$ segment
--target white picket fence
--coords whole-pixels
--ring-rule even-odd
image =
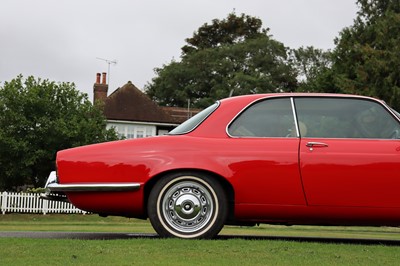
[[[3,215],[6,213],[43,213],[44,215],[48,213],[71,213],[86,214],[86,212],[79,209],[75,207],[70,203],[68,202],[52,201],[41,199],[39,194],[35,193],[25,193],[5,192],[0,193],[0,201],[1,211]]]

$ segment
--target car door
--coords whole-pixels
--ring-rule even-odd
[[[234,159],[229,159],[229,166],[234,174],[231,181],[237,189],[235,191],[235,204],[254,204],[258,206],[256,211],[263,212],[263,205],[305,205],[305,201],[298,164],[298,156],[299,140],[296,130],[291,98],[287,97],[277,97],[262,100],[252,104],[239,114],[228,127],[228,134],[230,135],[229,146],[230,153]],[[230,157],[228,153],[224,151],[224,157]]]
[[[300,166],[302,179],[308,205],[315,206],[389,207],[400,207],[400,142],[399,137],[400,127],[398,118],[381,103],[367,98],[353,98],[333,97],[329,98],[309,97],[295,98],[296,112],[301,134],[300,151]]]

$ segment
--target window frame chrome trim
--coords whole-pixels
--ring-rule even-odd
[[[297,111],[295,107],[294,98],[295,97],[290,97],[291,104],[293,115],[296,131],[297,138],[300,138],[300,131],[297,118]]]
[[[388,105],[385,101],[381,101],[377,100],[375,101],[378,102],[382,104],[384,108],[386,108],[389,112],[399,123],[400,125],[400,117],[396,114],[398,114],[397,110],[395,110]]]
[[[366,96],[348,95],[349,96],[346,95],[339,97],[332,95],[327,96],[311,95],[310,96],[306,95],[302,95],[298,96],[291,97],[294,98],[323,98],[344,99],[352,99],[368,101],[373,102],[380,105],[389,112],[389,113],[399,124],[400,126],[400,117],[399,117],[394,113],[392,109],[385,101],[378,99]],[[300,136],[300,138],[305,139],[317,139],[338,140],[359,140],[380,141],[400,141],[400,139],[394,139],[372,138],[339,138],[316,137]],[[297,108],[295,108],[296,112],[296,116],[297,114]]]
[[[241,109],[241,111],[236,114],[230,121],[227,125],[225,129],[226,133],[230,138],[239,139],[292,139],[299,138],[299,134],[298,133],[296,137],[289,137],[291,138],[285,137],[268,137],[248,136],[234,136],[229,133],[229,127],[236,119],[238,117],[246,110],[252,105],[265,100],[270,99],[284,98],[288,98],[292,99],[293,97],[294,96],[286,95],[278,95],[274,96],[268,96],[257,99],[251,102]],[[299,129],[298,128],[297,124],[296,123],[296,128],[297,134]],[[295,124],[297,121],[296,116],[292,117],[295,119]],[[293,111],[293,106],[291,103],[292,113]]]
[[[269,96],[262,97],[251,102],[239,111],[227,125],[225,129],[226,133],[230,138],[239,139],[288,139],[284,137],[265,137],[243,136],[234,136],[230,134],[228,130],[230,126],[236,118],[240,115],[249,107],[257,102],[269,99],[280,98],[290,98],[292,103],[292,110],[294,115],[297,137],[291,137],[296,138],[315,139],[315,137],[303,137],[300,135],[298,121],[297,110],[295,104],[295,98],[323,98],[346,99],[357,99],[371,101],[381,105],[393,116],[396,121],[400,124],[400,117],[397,116],[393,109],[389,106],[384,101],[370,97],[366,96],[346,95],[334,96],[336,95],[292,95],[281,95],[273,96],[269,95]],[[389,141],[398,140],[400,139],[385,139],[363,138],[319,138],[319,139],[342,140],[368,140],[375,141],[373,140],[385,141]]]

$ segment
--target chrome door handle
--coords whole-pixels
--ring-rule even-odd
[[[320,142],[310,142],[306,143],[306,146],[311,148],[316,147],[328,147],[328,144]]]
[[[309,147],[309,150],[312,151],[313,151],[314,147],[328,147],[328,144],[320,142],[309,142],[305,144],[307,145],[305,146]]]

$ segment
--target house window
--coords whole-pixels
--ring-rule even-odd
[[[167,135],[169,132],[170,131],[161,129],[159,130],[158,131],[158,135]]]
[[[155,135],[155,128],[153,127],[146,127],[146,137],[150,137]]]
[[[114,128],[118,134],[119,138],[133,139],[134,138],[141,138],[155,136],[156,134],[156,126],[148,125],[135,124],[121,123],[113,122],[115,123],[109,123],[107,124],[107,128]]]
[[[136,129],[132,126],[127,126],[128,129],[127,130],[126,138],[129,139],[135,138],[135,134],[134,129]]]
[[[138,128],[136,130],[136,138],[143,138],[144,136],[144,128],[142,127]]]

